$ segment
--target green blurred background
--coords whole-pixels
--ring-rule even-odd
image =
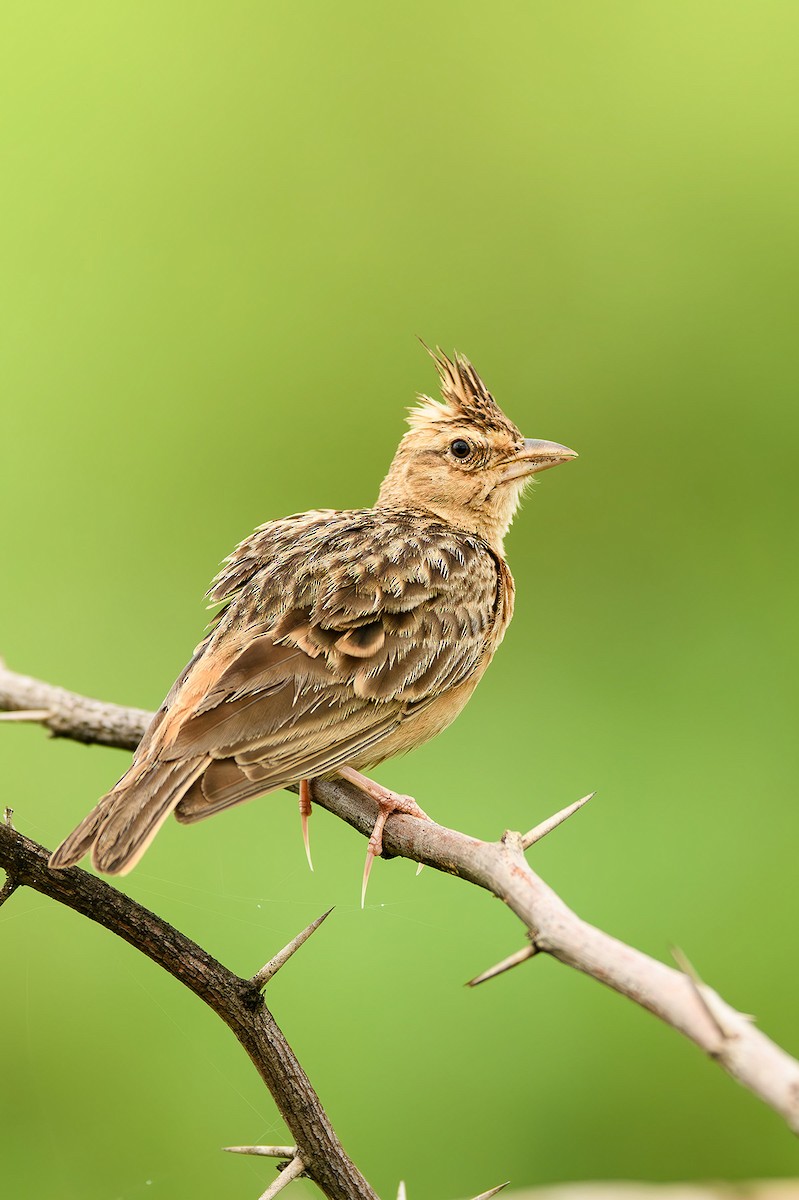
[[[467,353],[524,433],[574,445],[580,463],[544,476],[508,539],[518,612],[498,658],[460,721],[437,741],[377,773],[446,823],[488,839],[533,823],[594,788],[596,801],[534,853],[534,865],[581,915],[660,958],[678,943],[705,978],[797,1053],[796,528],[799,6],[793,1],[403,3],[5,1],[0,18],[2,131],[2,571],[0,650],[11,667],[101,697],[154,708],[202,634],[204,590],[222,557],[257,523],[308,507],[370,504],[400,435],[404,408],[435,376],[414,335]],[[312,819],[316,874],[305,867],[294,797],[279,793],[189,829],[170,823],[124,888],[246,974],[331,903],[336,914],[270,990],[269,1000],[356,1161],[385,1198],[406,1178],[410,1200],[467,1196],[509,1177],[518,1186],[581,1178],[732,1178],[799,1173],[797,1146],[779,1119],[670,1030],[593,982],[542,958],[473,993],[463,981],[523,944],[517,920],[479,891],[402,861],[376,865],[366,912],[357,907],[364,842],[324,812]],[[0,915],[3,1181],[10,1195],[89,1200],[258,1195],[272,1176],[268,1164],[221,1155],[220,1145],[286,1138],[273,1104],[230,1034],[189,995],[122,943],[58,906],[26,892]],[[3,730],[0,778],[18,828],[52,847],[126,767],[125,753],[47,741],[39,729]]]

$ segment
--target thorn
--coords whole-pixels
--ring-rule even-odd
[[[597,794],[593,792],[573,803],[536,826],[522,837],[522,849],[526,850],[556,828],[581,808]]]
[[[222,1149],[227,1152],[239,1154],[280,1158],[293,1159],[297,1154],[297,1146],[228,1146]]]
[[[312,810],[310,787],[308,779],[301,779],[299,787],[299,808],[301,819],[302,835],[306,856],[310,870],[314,871],[310,848],[309,827],[308,823]]]
[[[474,987],[516,966],[534,956],[538,951],[536,946],[530,945],[510,956],[469,981],[466,986]]]
[[[502,1184],[495,1187],[494,1188],[482,1193],[473,1199],[476,1200],[489,1200],[507,1187],[510,1181],[507,1181]]]
[[[13,821],[13,808],[9,807],[5,807],[3,813],[3,821],[4,825],[14,830]]]
[[[700,1004],[715,1027],[723,1043],[731,1036],[721,1023],[717,1014],[713,1009],[706,993],[707,989],[698,973],[682,950],[674,945],[671,949],[672,956],[679,968],[689,981]]]
[[[0,713],[0,721],[15,722],[28,722],[37,723],[45,721],[51,718],[54,714],[49,710],[17,710],[5,711]]]
[[[404,1181],[400,1181],[397,1194],[397,1200],[407,1200],[406,1186]]]
[[[262,990],[271,979],[327,918],[333,910],[332,907],[310,924],[262,967],[250,981],[253,987]]]
[[[272,1200],[290,1183],[301,1176],[304,1170],[304,1165],[301,1159],[295,1156],[287,1166],[281,1170],[279,1175],[260,1197],[259,1200]]]
[[[415,873],[417,877],[420,875],[424,868],[425,864],[421,863],[418,863],[417,866],[416,873]]]

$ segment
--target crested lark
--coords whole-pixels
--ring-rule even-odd
[[[311,780],[338,774],[359,785],[379,806],[369,845],[363,887],[375,856],[382,852],[382,828],[392,811],[426,816],[411,798],[394,794],[359,773],[434,737],[454,720],[470,697],[504,635],[513,611],[514,583],[504,559],[503,540],[531,475],[576,457],[575,452],[556,443],[524,439],[516,426],[504,415],[466,358],[433,355],[441,379],[442,403],[422,396],[383,482],[375,507],[351,511],[317,510],[269,522],[243,541],[226,561],[207,594],[223,607],[148,728],[125,775],[52,855],[52,867],[69,867],[91,850],[94,867],[107,874],[124,874],[135,866],[170,813],[188,824],[255,796],[298,783],[306,849]]]

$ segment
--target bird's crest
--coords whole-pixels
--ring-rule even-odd
[[[408,423],[413,431],[434,424],[444,424],[454,421],[469,421],[486,428],[508,433],[515,438],[521,438],[520,432],[504,414],[468,359],[456,352],[452,360],[439,349],[433,351],[425,346],[436,364],[441,383],[442,401],[437,400],[425,395],[420,395],[418,404],[409,410]]]

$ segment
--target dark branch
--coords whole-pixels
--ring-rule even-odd
[[[135,947],[194,993],[226,1023],[249,1056],[270,1091],[295,1142],[305,1175],[312,1179],[330,1200],[378,1200],[377,1196],[346,1155],[311,1084],[253,982],[236,975],[168,923],[111,886],[78,868],[58,871],[48,868],[49,852],[6,825],[0,824],[0,864],[16,887],[27,886],[93,920]]]

